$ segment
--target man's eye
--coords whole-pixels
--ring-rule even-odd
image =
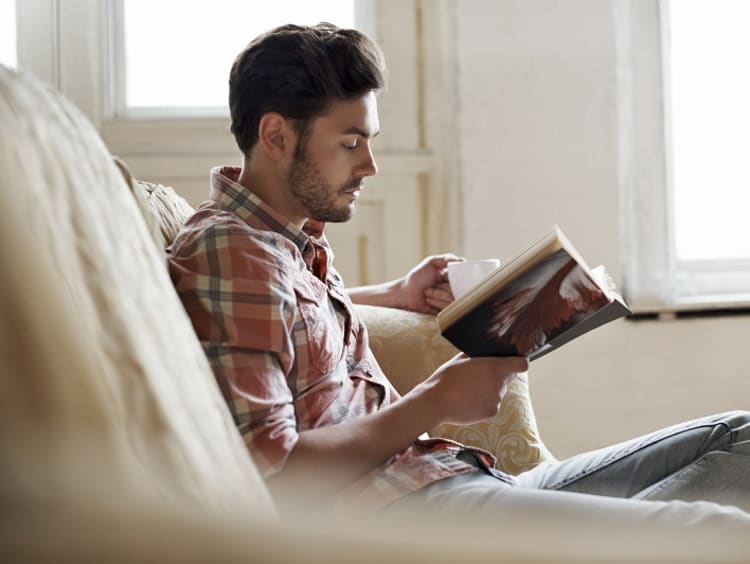
[[[348,143],[343,144],[343,146],[345,149],[352,150],[356,149],[358,146],[358,142],[356,139],[354,142],[350,143],[346,144]]]

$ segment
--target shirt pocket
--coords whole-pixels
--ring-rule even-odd
[[[297,281],[294,288],[297,298],[298,311],[305,329],[305,336],[310,367],[314,369],[308,376],[308,384],[312,384],[316,376],[324,376],[333,372],[343,358],[344,352],[344,336],[339,320],[324,286],[303,278]]]
[[[365,357],[354,363],[353,369],[350,370],[349,376],[355,384],[357,380],[366,382],[368,387],[377,396],[377,406],[383,407],[393,402],[394,398],[390,383],[379,368],[372,365]]]

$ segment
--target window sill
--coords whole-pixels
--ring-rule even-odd
[[[676,319],[746,315],[750,315],[750,294],[728,294],[724,295],[712,295],[684,298],[669,304],[631,305],[632,315],[627,318],[635,321],[646,319],[672,320]]]

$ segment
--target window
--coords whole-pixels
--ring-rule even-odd
[[[368,194],[360,203],[372,213],[357,215],[377,225],[366,228],[351,221],[337,233],[327,232],[336,247],[339,263],[352,265],[349,274],[339,269],[353,284],[369,281],[358,273],[375,272],[374,282],[398,277],[424,255],[458,247],[460,238],[455,137],[444,132],[455,130],[455,115],[444,110],[455,106],[454,3],[447,2],[359,0],[237,1],[214,0],[207,3],[164,1],[147,3],[135,0],[26,0],[17,3],[19,66],[56,87],[88,117],[111,152],[122,158],[137,177],[170,185],[195,204],[205,199],[207,171],[216,164],[239,164],[239,154],[230,132],[225,88],[232,59],[255,33],[281,23],[316,23],[323,20],[351,28],[351,21],[380,44],[387,58],[390,82],[378,101],[381,124],[386,124],[378,138],[378,161],[382,173],[368,185]],[[383,227],[392,224],[404,225],[397,236]],[[174,70],[183,59],[195,63],[187,69]],[[185,38],[175,55],[173,38]],[[384,237],[362,238],[364,233],[384,233]],[[192,18],[185,12],[196,9],[199,16]],[[211,50],[230,49],[226,56]],[[215,91],[202,88],[219,84]],[[211,6],[210,13],[198,4]],[[161,25],[149,27],[154,20]]]
[[[113,50],[118,64],[114,65],[116,90],[115,113],[123,116],[151,113],[226,114],[228,71],[233,59],[252,38],[269,29],[285,23],[311,24],[327,21],[343,27],[354,27],[354,0],[276,0],[272,2],[237,2],[233,0],[215,0],[211,2],[186,4],[180,0],[122,0],[115,4],[115,29],[119,31]]]
[[[745,164],[750,150],[750,78],[746,71],[750,63],[750,40],[745,32],[750,22],[750,4],[742,0],[682,0],[643,3],[618,2],[618,75],[620,155],[623,202],[625,294],[636,310],[669,310],[747,307],[750,300],[750,168]]]
[[[669,3],[665,12],[669,45],[665,76],[671,144],[671,165],[674,199],[676,259],[681,263],[689,264],[698,261],[750,261],[750,168],[747,163],[750,149],[750,42],[747,29],[750,24],[750,4],[744,0],[681,0]]]
[[[0,0],[0,64],[15,68],[17,64],[16,27],[16,21],[15,0]]]

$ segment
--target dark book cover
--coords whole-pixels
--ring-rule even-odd
[[[525,356],[532,360],[605,323],[629,314],[630,310],[618,296],[601,287],[588,269],[564,247],[570,243],[560,234],[564,241],[558,249],[546,247],[539,252],[544,255],[532,261],[532,265],[499,284],[454,321],[442,330],[443,336],[469,356]]]

